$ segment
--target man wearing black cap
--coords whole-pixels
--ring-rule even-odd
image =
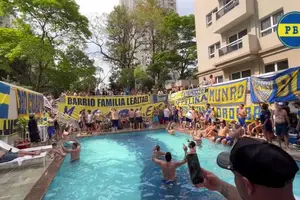
[[[244,137],[238,141],[230,152],[222,152],[217,159],[217,164],[222,168],[232,171],[235,177],[235,187],[221,180],[212,173],[205,170],[203,170],[204,178],[204,183],[195,186],[199,187],[205,187],[211,190],[220,192],[226,199],[231,200],[294,200],[295,198],[293,194],[293,181],[296,174],[299,169],[293,158],[281,148],[269,143],[259,141],[255,139]]]

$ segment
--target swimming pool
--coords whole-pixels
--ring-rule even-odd
[[[162,150],[172,152],[173,159],[178,160],[183,158],[184,153],[182,149],[182,143],[187,143],[188,136],[184,134],[176,133],[176,136],[169,135],[163,130],[157,131],[150,131],[126,134],[100,136],[85,138],[79,140],[82,145],[81,160],[75,163],[70,163],[70,158],[67,156],[45,195],[44,200],[76,199],[93,200],[97,199],[102,200],[121,200],[186,199],[200,199],[204,200],[212,199],[216,200],[223,199],[218,193],[211,192],[205,189],[195,189],[190,182],[187,166],[183,166],[177,170],[178,184],[170,188],[163,187],[161,183],[161,170],[151,161],[152,149],[155,144],[160,145]],[[197,150],[200,160],[202,166],[218,175],[222,179],[232,184],[234,183],[233,176],[231,172],[222,169],[217,166],[215,161],[218,154],[222,151],[231,149],[222,146],[213,144],[205,139],[202,148]],[[296,196],[300,196],[300,175],[298,173],[294,183],[294,191]]]

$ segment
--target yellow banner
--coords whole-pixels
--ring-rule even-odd
[[[135,96],[131,96],[117,97],[113,96],[109,97],[91,97],[71,96],[66,96],[65,99],[65,104],[69,106],[78,106],[89,107],[93,109],[102,108],[121,107],[134,106],[138,106],[146,104],[149,104],[151,101],[151,96],[149,95],[137,95]]]
[[[208,103],[214,105],[226,104],[241,103],[245,103],[246,99],[247,87],[247,78],[243,80],[239,81],[222,85],[215,86],[209,87],[208,92]]]
[[[224,107],[218,107],[218,106],[214,108],[217,114],[217,118],[226,120],[227,121],[237,120],[238,107],[237,106],[233,107],[232,106]],[[245,107],[247,114],[246,122],[251,122],[257,118],[261,117],[260,116],[260,109],[259,105],[255,104],[251,104],[253,105],[245,106]],[[205,111],[206,107],[204,106],[195,105],[195,109],[199,112],[201,112],[205,113]],[[191,108],[187,105],[185,106],[183,106],[183,112],[185,113]]]
[[[185,97],[185,92],[184,91],[180,91],[175,93],[170,94],[169,99],[171,101],[175,101],[184,97]]]
[[[79,114],[84,108],[86,111],[90,110],[94,115],[99,109],[101,113],[101,114],[105,116],[109,114],[111,110],[112,107],[101,107],[83,106],[78,106],[70,105],[62,103],[58,103],[58,108],[59,112],[64,113],[64,116],[67,118],[79,119]],[[153,114],[154,108],[158,107],[162,107],[162,109],[165,105],[165,103],[161,102],[160,103],[150,104],[141,105],[137,106],[129,106],[117,107],[118,110],[120,115],[128,113],[130,109],[136,110],[139,109],[145,117],[153,117]]]

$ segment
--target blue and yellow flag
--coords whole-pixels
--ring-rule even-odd
[[[4,84],[0,82],[0,119],[4,119],[8,118],[9,111],[10,95],[10,86]]]

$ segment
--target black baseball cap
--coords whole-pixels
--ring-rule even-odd
[[[296,174],[299,169],[294,159],[286,152],[279,147],[275,145],[264,142],[252,138],[244,137],[239,139],[230,152],[223,152],[218,155],[217,159],[217,163],[220,167],[228,170],[235,171],[245,177],[251,182],[255,184],[264,186],[272,188],[282,188],[284,187],[293,181]]]

